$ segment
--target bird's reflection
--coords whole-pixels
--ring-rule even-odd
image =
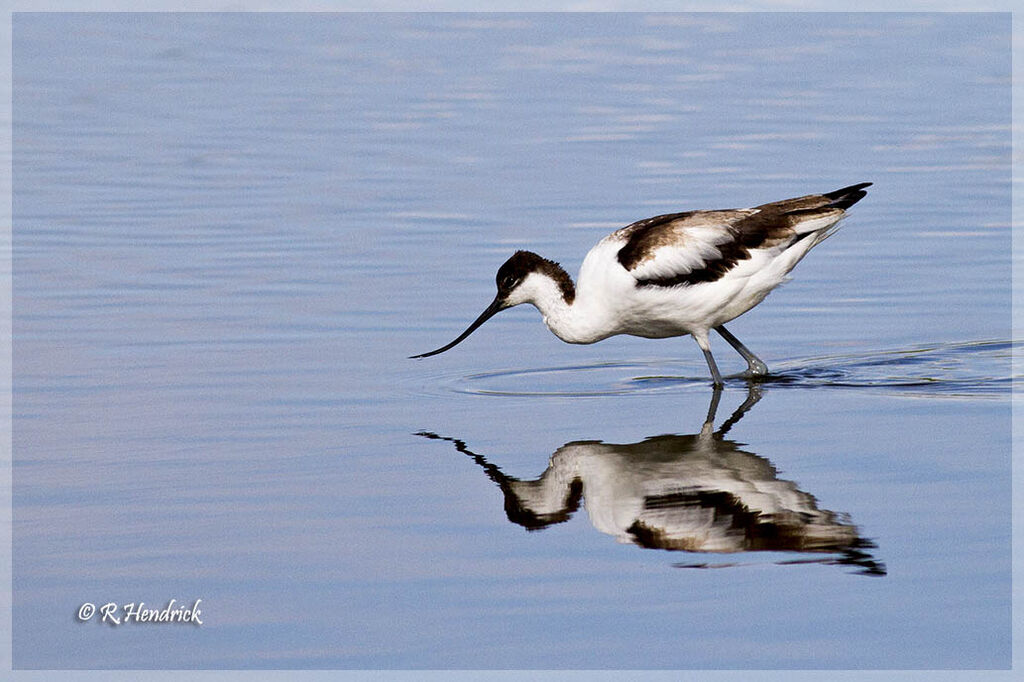
[[[583,501],[591,521],[598,530],[640,547],[707,553],[754,551],[816,553],[830,556],[781,563],[822,563],[852,566],[865,575],[885,575],[886,567],[867,552],[876,545],[862,537],[846,515],[819,508],[814,496],[798,489],[795,483],[780,478],[769,460],[741,449],[742,445],[724,436],[761,397],[758,386],[752,383],[746,400],[717,431],[713,426],[721,392],[716,389],[703,427],[698,434],[655,436],[633,444],[611,444],[598,441],[573,441],[556,450],[543,474],[537,480],[522,480],[507,475],[481,455],[472,452],[463,441],[423,431],[417,435],[452,442],[457,450],[471,457],[502,490],[508,520],[534,531],[568,520]],[[684,567],[712,567],[705,562],[679,563]]]

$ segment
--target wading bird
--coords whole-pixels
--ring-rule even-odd
[[[518,251],[497,270],[497,296],[484,312],[451,343],[413,358],[436,355],[456,346],[497,312],[527,302],[539,309],[547,326],[557,337],[568,343],[590,344],[620,333],[652,339],[692,335],[705,357],[715,385],[722,385],[722,378],[710,350],[709,333],[714,328],[748,363],[747,377],[767,375],[767,366],[723,326],[755,306],[780,284],[808,251],[834,232],[847,210],[865,196],[869,183],[861,183],[830,192],[789,199],[745,209],[701,210],[661,215],[633,223],[603,238],[585,257],[576,284],[559,264],[528,251]]]

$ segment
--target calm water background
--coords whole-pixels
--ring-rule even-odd
[[[21,668],[1004,668],[1010,666],[1010,22],[1008,14],[449,15],[23,14],[14,17],[14,665]],[[595,493],[566,521],[533,533],[509,522],[502,491],[479,465],[481,458],[515,479],[537,480],[559,448],[579,440],[633,445],[653,436],[699,434],[713,396],[693,340],[612,339],[588,348],[563,345],[543,328],[534,309],[506,311],[453,352],[417,363],[405,358],[447,342],[491,300],[494,269],[517,247],[535,249],[576,271],[584,253],[605,233],[641,217],[678,210],[751,205],[862,181],[877,183],[840,232],[801,263],[792,282],[730,328],[781,375],[727,434],[729,441],[856,529],[885,575],[866,575],[837,556],[779,551],[720,554],[646,549],[612,536]],[[75,619],[82,602],[165,604],[202,600],[204,626],[109,626]],[[747,386],[733,380],[722,394],[717,427],[747,398]],[[739,371],[742,362],[721,342],[715,348],[724,371]]]

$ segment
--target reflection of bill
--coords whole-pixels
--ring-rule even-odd
[[[655,436],[634,444],[610,444],[597,441],[573,441],[556,450],[543,474],[536,481],[511,478],[481,456],[470,451],[462,441],[425,432],[418,435],[448,441],[479,464],[504,493],[506,514],[510,520],[532,531],[569,519],[583,500],[591,521],[598,530],[641,547],[711,553],[758,551],[825,553],[835,556],[817,561],[859,566],[863,574],[885,575],[885,567],[864,550],[874,547],[844,515],[818,508],[816,499],[790,481],[779,479],[775,468],[767,459],[743,450],[724,435],[761,396],[752,388],[749,397],[717,432],[712,428],[720,392],[716,391],[705,424],[699,434]]]

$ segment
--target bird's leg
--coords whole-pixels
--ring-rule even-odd
[[[702,349],[710,371],[712,375],[713,383],[716,387],[720,387],[724,385],[723,381],[714,359],[709,349]]]
[[[748,376],[764,376],[768,374],[768,369],[765,363],[756,356],[722,325],[720,325],[714,328],[748,363]]]
[[[716,387],[723,386],[722,378],[710,350],[709,340],[706,333],[701,334],[693,334],[693,337],[703,352],[710,371],[712,376],[713,382]]]

